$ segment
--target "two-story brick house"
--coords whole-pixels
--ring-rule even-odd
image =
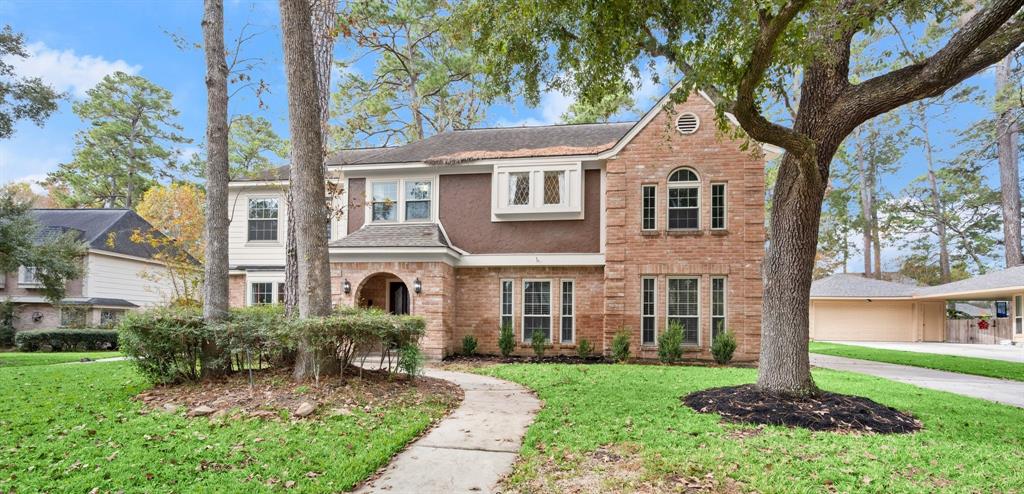
[[[406,146],[342,151],[328,160],[329,175],[343,184],[343,197],[332,200],[343,214],[333,217],[330,228],[331,293],[335,304],[380,306],[394,312],[424,315],[429,326],[423,349],[434,359],[458,351],[464,334],[478,337],[481,352],[496,352],[500,325],[511,325],[525,354],[533,331],[545,331],[555,352],[571,353],[583,338],[605,353],[615,332],[629,330],[635,355],[655,358],[657,337],[672,322],[683,324],[690,356],[708,357],[713,328],[727,328],[738,337],[737,359],[755,359],[759,350],[764,231],[764,161],[778,151],[767,147],[748,150],[715,130],[713,104],[700,94],[670,111],[663,110],[667,97],[637,122],[462,130],[443,133]],[[231,182],[230,248],[232,304],[274,303],[283,299],[286,167],[258,179]]]

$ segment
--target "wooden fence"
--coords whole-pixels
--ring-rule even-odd
[[[1008,318],[989,318],[987,321],[988,325],[987,329],[979,329],[980,319],[947,319],[946,324],[946,342],[953,343],[964,343],[997,344],[1001,340],[1007,340],[1012,338],[1012,320]]]

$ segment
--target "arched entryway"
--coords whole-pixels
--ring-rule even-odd
[[[412,306],[409,287],[402,279],[392,273],[382,272],[370,276],[364,279],[357,290],[355,299],[357,304],[362,307],[376,307],[394,314],[410,314]]]

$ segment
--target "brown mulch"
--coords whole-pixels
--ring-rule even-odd
[[[886,434],[915,432],[922,428],[922,423],[912,416],[863,397],[824,392],[810,397],[799,397],[760,391],[754,384],[731,387],[713,388],[693,393],[682,398],[684,404],[701,413],[716,413],[729,422],[780,425],[805,428],[817,431],[865,432]]]
[[[254,385],[250,387],[248,373],[238,373],[219,380],[201,383],[157,386],[139,394],[134,398],[144,404],[144,410],[159,410],[167,412],[191,411],[204,406],[214,409],[212,417],[230,416],[234,418],[249,417],[281,421],[285,410],[294,413],[303,402],[315,405],[317,410],[311,417],[351,414],[358,409],[371,414],[376,408],[400,404],[416,404],[431,401],[442,401],[452,409],[464,398],[461,388],[452,382],[421,376],[410,382],[404,375],[389,376],[386,372],[364,370],[359,378],[357,370],[349,370],[343,383],[338,376],[321,376],[320,384],[297,384],[292,381],[290,369],[266,369],[254,372]]]

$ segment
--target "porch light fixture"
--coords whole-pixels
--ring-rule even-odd
[[[414,292],[418,294],[421,293],[422,288],[422,284],[419,278],[418,277],[414,280],[413,284]]]
[[[351,286],[350,282],[346,279],[344,279],[343,282],[342,286],[343,288],[343,292],[346,294],[350,294],[351,290]]]

